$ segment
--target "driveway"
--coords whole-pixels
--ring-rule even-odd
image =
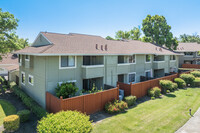
[[[174,133],[200,133],[200,108],[199,108],[196,113],[195,113],[193,117],[190,118],[184,126],[183,126],[177,131]]]

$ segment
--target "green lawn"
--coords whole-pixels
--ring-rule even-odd
[[[4,117],[5,117],[12,114],[16,114],[16,108],[9,102],[5,100],[0,100],[0,127],[3,123],[3,121]]]
[[[186,90],[182,90],[182,89],[173,93],[168,94],[162,98],[161,99],[151,100],[145,102],[138,105],[134,108],[130,109],[125,113],[119,114],[103,120],[102,122],[97,123],[94,127],[93,132],[96,133],[115,133],[127,132],[134,133],[150,133],[148,132],[155,133],[172,133],[178,129],[187,122],[187,121],[190,117],[189,113],[189,109],[191,108],[193,114],[200,106],[200,88],[189,88]]]

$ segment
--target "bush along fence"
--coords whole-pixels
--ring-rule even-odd
[[[101,91],[103,92],[92,93],[94,94],[88,94],[80,96],[64,99],[62,97],[58,98],[50,93],[48,92],[46,92],[46,110],[49,112],[54,113],[58,112],[62,110],[66,111],[67,110],[76,110],[87,114],[91,114],[104,109],[105,104],[109,102],[119,98],[119,87],[117,87],[112,89]]]
[[[187,68],[200,69],[200,65],[196,64],[182,64],[182,68]]]
[[[132,83],[128,84],[119,82],[116,84],[118,85],[120,89],[124,90],[124,95],[127,96],[131,96],[129,95],[136,96],[138,98],[140,98],[147,95],[148,91],[148,89],[158,86],[156,87],[160,87],[159,82],[161,80],[169,80],[174,81],[174,79],[179,77],[179,74],[172,74],[174,75],[167,76],[160,78],[155,79],[146,81],[133,84]],[[183,72],[185,73],[189,73],[192,71],[187,71],[189,72]],[[183,74],[182,72],[181,74]]]

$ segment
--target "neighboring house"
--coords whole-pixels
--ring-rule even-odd
[[[181,67],[182,64],[200,64],[200,53],[199,55],[200,48],[200,44],[194,43],[179,43],[179,44],[176,51],[177,52],[181,54],[182,54],[179,59],[179,66]]]
[[[18,56],[15,54],[11,54],[12,53],[2,56],[2,60],[0,60],[0,76],[8,76],[8,80],[11,81],[19,82],[18,81],[17,77],[19,76],[19,71]]]
[[[69,34],[62,34],[45,32],[41,32],[33,43],[32,46],[16,52],[19,56],[20,72],[20,87],[23,89],[40,104],[45,108],[45,95],[46,91],[54,93],[57,84],[61,82],[75,82],[80,91],[83,89],[90,90],[94,83],[98,89],[102,88],[106,85],[116,86],[117,81],[128,83],[135,83],[140,82],[141,76],[148,77],[161,77],[171,72],[176,72],[178,68],[178,54],[174,52],[150,43],[145,43],[140,41],[126,40],[119,41],[111,40],[107,40],[99,36],[76,34],[71,33]]]

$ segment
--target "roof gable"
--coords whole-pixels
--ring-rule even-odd
[[[39,46],[43,46],[50,45],[53,43],[51,42],[41,33],[39,33],[35,40],[32,44],[31,46],[38,47]]]

